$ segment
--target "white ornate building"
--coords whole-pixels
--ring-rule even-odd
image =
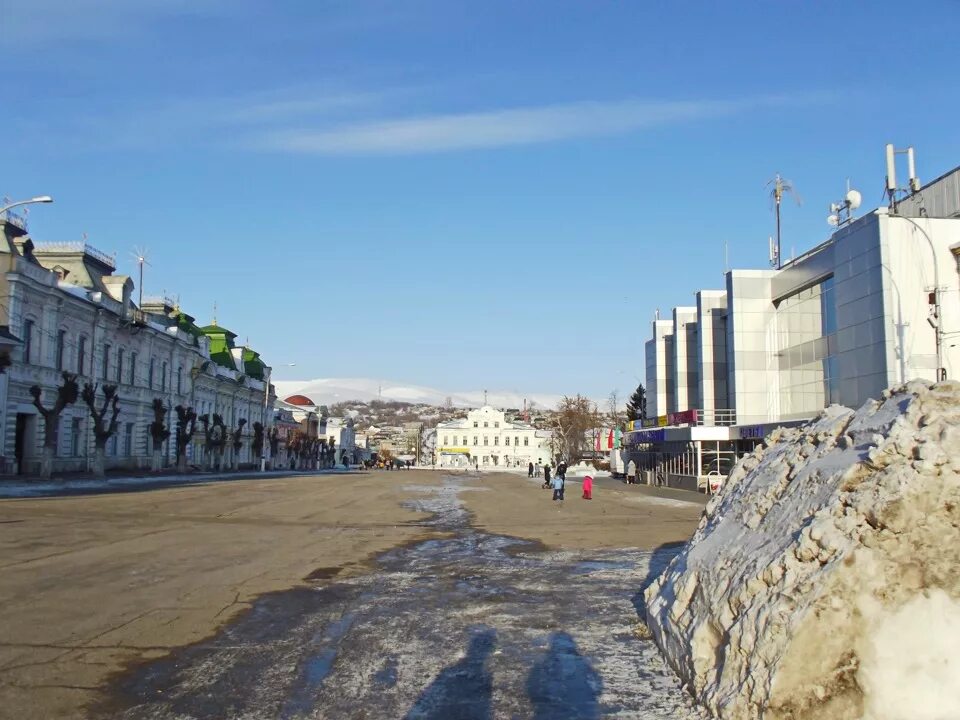
[[[153,403],[158,397],[167,409],[166,426],[172,433],[161,449],[164,466],[175,462],[176,406],[193,407],[198,415],[218,413],[231,432],[244,420],[238,456],[228,442],[223,464],[258,464],[251,447],[255,421],[267,428],[272,422],[272,387],[269,382],[270,370],[250,348],[234,346],[234,334],[215,325],[200,328],[171,302],[164,300],[134,304],[134,283],[128,276],[114,275],[114,258],[80,242],[35,246],[18,223],[0,217],[0,289],[6,300],[0,308],[0,357],[10,364],[0,376],[0,474],[33,474],[39,471],[44,439],[44,422],[33,403],[30,386],[40,386],[43,407],[52,407],[64,372],[74,373],[81,388],[86,383],[117,385],[120,402],[119,427],[106,446],[106,468],[148,469],[152,461],[152,440],[149,428],[154,419]],[[64,472],[89,470],[93,451],[92,420],[87,406],[80,399],[61,412],[52,471]],[[199,423],[186,457],[191,464],[203,463],[204,432]]]
[[[551,460],[549,431],[539,430],[530,425],[506,420],[504,412],[488,406],[469,411],[466,418],[440,423],[436,427],[436,461],[440,467],[463,467],[478,464],[482,467],[524,467],[531,463],[545,463]]]

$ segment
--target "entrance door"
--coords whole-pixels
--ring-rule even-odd
[[[15,439],[15,459],[17,466],[17,475],[25,474],[25,460],[29,458],[28,448],[29,446],[28,439],[32,439],[32,420],[35,416],[30,414],[22,413],[16,414]]]

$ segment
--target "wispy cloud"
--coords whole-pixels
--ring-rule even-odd
[[[129,35],[146,29],[158,18],[226,13],[235,4],[229,0],[3,0],[0,4],[0,26],[5,44],[28,46],[71,39],[90,40]]]
[[[580,102],[469,113],[428,115],[350,124],[333,127],[274,129],[257,136],[254,143],[262,148],[295,153],[325,155],[369,154],[407,154],[503,147],[621,134],[672,123],[736,114],[760,107],[794,102],[785,98],[767,97],[741,100],[660,101],[650,100],[629,100],[610,102]]]

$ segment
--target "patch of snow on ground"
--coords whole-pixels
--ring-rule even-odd
[[[960,384],[948,381],[934,386],[917,380],[855,411],[833,405],[805,427],[774,431],[767,443],[736,465],[720,494],[712,499],[692,540],[645,593],[648,626],[657,644],[698,701],[717,717],[754,720],[763,717],[888,720],[896,718],[960,718],[960,671],[955,650],[960,642]]]

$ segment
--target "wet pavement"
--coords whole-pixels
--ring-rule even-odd
[[[451,535],[392,550],[380,556],[374,572],[337,581],[337,568],[321,568],[314,575],[317,585],[262,596],[250,611],[209,639],[132,670],[117,681],[110,706],[101,708],[103,717],[145,718],[428,718],[433,719],[532,718],[557,720],[600,717],[664,719],[701,718],[652,643],[634,636],[642,589],[680,548],[666,546],[654,551],[548,551],[531,542],[474,531],[459,495],[486,489],[466,486],[464,476],[449,476],[441,486],[409,486],[424,496],[410,505],[433,514],[428,524]]]

